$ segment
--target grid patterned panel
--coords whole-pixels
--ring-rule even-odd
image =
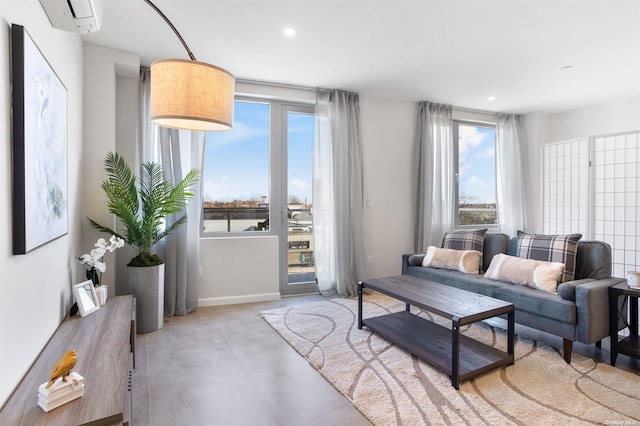
[[[613,275],[619,277],[625,277],[628,270],[640,270],[640,219],[638,215],[640,211],[640,171],[637,167],[640,163],[640,132],[620,135],[598,137],[594,138],[594,239],[610,243],[613,253]]]
[[[587,236],[588,226],[587,220],[588,204],[588,172],[589,160],[587,139],[576,140],[542,145],[542,167],[543,233],[548,234],[558,234],[581,233]]]

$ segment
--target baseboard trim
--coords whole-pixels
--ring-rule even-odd
[[[217,306],[224,305],[248,303],[279,300],[281,299],[280,293],[265,293],[263,294],[256,294],[237,296],[216,297],[210,298],[202,298],[198,299],[198,306],[202,307],[207,306]]]

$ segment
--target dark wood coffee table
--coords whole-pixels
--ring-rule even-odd
[[[416,356],[427,363],[450,375],[453,387],[458,390],[460,382],[499,367],[514,363],[514,307],[511,303],[408,275],[401,275],[393,277],[366,280],[358,284],[358,328],[365,326],[377,334]],[[461,326],[505,314],[507,315],[508,327],[507,352],[503,352],[460,333]],[[369,288],[407,303],[404,311],[367,319],[363,319],[362,312],[363,288]],[[452,323],[451,330],[410,312],[411,305],[445,318],[450,319]]]

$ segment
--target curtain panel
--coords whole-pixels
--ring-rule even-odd
[[[164,251],[165,267],[164,311],[166,316],[184,315],[195,310],[197,306],[198,295],[199,245],[201,210],[199,201],[201,197],[200,185],[196,184],[190,190],[195,194],[188,202],[186,209],[178,213],[167,216],[167,227],[178,220],[183,214],[187,215],[188,220],[162,241]],[[159,127],[159,147],[161,162],[166,179],[174,186],[180,182],[192,168],[202,170],[202,166],[204,143],[204,133],[165,128]]]
[[[498,113],[496,124],[496,194],[498,215],[498,222],[500,231],[514,237],[518,230],[528,231],[530,217],[528,213],[528,169],[529,159],[527,153],[527,148],[523,116],[519,115]]]
[[[200,204],[202,187],[198,184],[191,188],[194,194],[184,211],[167,217],[168,226],[175,221],[183,214],[187,214],[188,221],[155,245],[155,251],[165,262],[164,314],[168,316],[184,315],[196,309],[198,297],[198,282],[200,221],[201,211]],[[148,68],[142,68],[140,75],[140,84],[139,88],[140,104],[138,139],[136,154],[136,170],[140,169],[142,163],[150,161],[158,162],[162,166],[166,179],[175,186],[193,168],[202,170],[205,133],[165,128],[153,124],[150,120],[150,72]]]
[[[313,173],[314,252],[317,278],[319,290],[324,295],[338,294],[343,297],[353,297],[357,291],[357,281],[364,279],[363,195],[363,163],[360,124],[359,94],[342,91],[319,89],[317,93]]]
[[[455,168],[454,157],[452,106],[437,104],[424,101],[419,103],[419,111],[416,152],[418,176],[417,183],[416,237],[415,244],[416,252],[424,253],[429,245],[440,246],[445,232],[453,228],[454,222],[454,195],[455,191],[454,172]]]

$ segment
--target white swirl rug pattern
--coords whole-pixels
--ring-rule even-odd
[[[461,384],[459,392],[453,388],[449,377],[365,329],[357,329],[357,299],[328,299],[324,301],[266,311],[260,314],[273,328],[337,389],[348,398],[375,425],[543,424],[547,425],[584,424],[613,424],[640,425],[640,376],[574,353],[571,365],[565,363],[559,351],[550,346],[516,335],[515,364],[492,371]],[[506,336],[503,330],[480,322],[464,328],[463,333],[504,350],[506,346]],[[380,294],[366,295],[363,309],[365,318],[403,310],[405,304]],[[419,314],[446,326],[445,320],[424,313]]]

